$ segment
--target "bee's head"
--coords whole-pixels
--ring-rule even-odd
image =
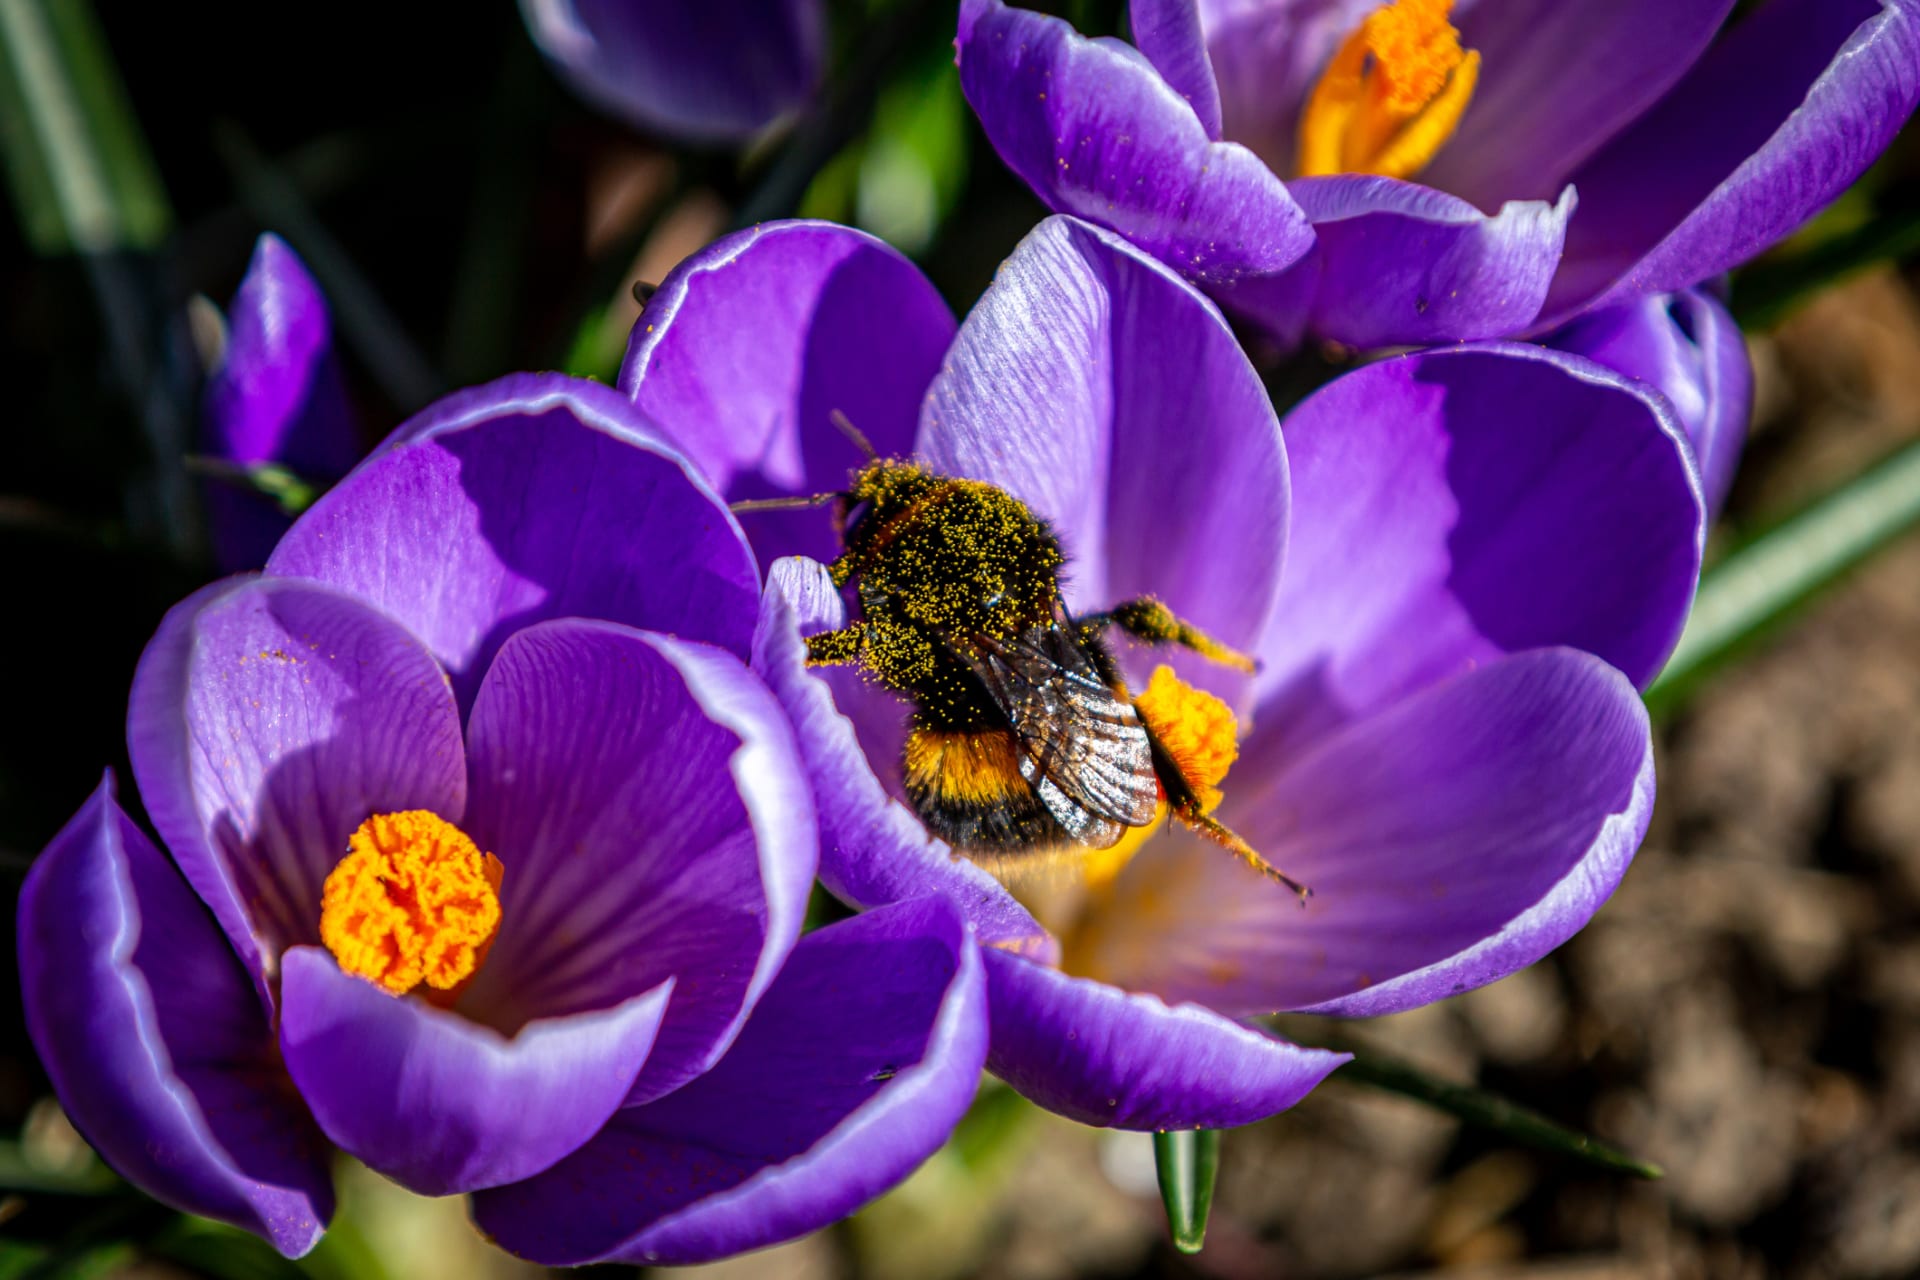
[[[919,465],[900,459],[875,458],[855,472],[842,498],[842,522],[849,532],[856,526],[878,528],[891,517],[904,511],[943,481]]]

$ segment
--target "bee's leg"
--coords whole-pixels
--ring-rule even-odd
[[[847,665],[858,660],[866,642],[867,624],[863,621],[857,621],[844,628],[816,634],[806,638],[807,666]]]
[[[1121,603],[1104,613],[1086,616],[1078,624],[1083,638],[1111,625],[1146,643],[1176,643],[1214,661],[1250,673],[1256,670],[1256,661],[1250,656],[1222,644],[1199,629],[1179,618],[1165,605],[1152,596],[1144,596]]]
[[[1269,879],[1281,884],[1297,895],[1303,908],[1312,894],[1311,889],[1295,880],[1269,863],[1237,834],[1202,811],[1196,803],[1190,800],[1174,808],[1173,816],[1199,834],[1217,843]]]

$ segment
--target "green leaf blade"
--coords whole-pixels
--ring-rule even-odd
[[[1196,1254],[1202,1249],[1216,1180],[1221,1134],[1216,1130],[1155,1131],[1153,1138],[1158,1179],[1174,1248],[1183,1254]]]

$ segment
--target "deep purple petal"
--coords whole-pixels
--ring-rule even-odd
[[[1489,209],[1514,198],[1553,199],[1577,166],[1649,108],[1695,63],[1733,7],[1735,0],[1613,0],[1601,8],[1558,0],[1484,0],[1462,8],[1455,18],[1463,46],[1481,53],[1481,67],[1473,98],[1455,134],[1420,175],[1420,181]]]
[[[991,481],[1021,498],[1055,530],[1067,552],[1066,590],[1070,610],[1089,613],[1148,591],[1228,644],[1249,645],[1263,628],[1277,589],[1288,521],[1288,461],[1266,390],[1219,312],[1182,279],[1117,236],[1071,219],[1051,218],[1027,235],[966,321],[927,401],[917,450],[936,470]]]
[[[504,863],[501,930],[484,966],[458,1008],[508,1033],[529,1019],[604,1009],[674,979],[674,999],[633,1101],[658,1097],[717,1061],[799,935],[817,862],[812,796],[784,714],[764,684],[727,652],[597,621],[565,619],[525,629],[503,646],[476,700],[469,731],[472,796],[466,830]]]
[[[695,142],[741,141],[810,96],[822,73],[826,18],[821,0],[704,0],[697,4],[634,3],[630,0],[521,0],[522,12],[534,41],[576,92],[598,106],[640,128]]]
[[[1294,176],[1299,114],[1338,45],[1382,0],[1197,0],[1197,8],[1221,99],[1224,137],[1247,146],[1283,179]]]
[[[421,1195],[455,1194],[523,1179],[546,1169],[596,1133],[621,1103],[646,1058],[668,1002],[669,984],[605,1009],[528,1023],[512,1038],[411,997],[396,997],[361,977],[345,973],[324,949],[305,945],[287,952],[283,966],[280,1037],[287,1068],[326,1135],[364,1163]]]
[[[205,450],[211,457],[240,464],[277,463],[308,479],[327,483],[346,473],[360,456],[357,426],[346,397],[333,349],[330,316],[323,295],[295,253],[277,235],[261,235],[247,272],[229,308],[227,341],[221,363],[209,373],[205,396]],[[207,484],[208,513],[216,556],[229,571],[261,566],[290,521],[270,499],[216,479]]]
[[[864,457],[830,419],[838,410],[887,458],[909,453],[922,397],[954,336],[955,322],[945,301],[915,265],[872,235],[828,223],[797,221],[763,224],[722,239],[687,259],[666,278],[635,327],[618,385],[728,500],[826,492],[843,488]],[[746,515],[742,520],[763,565],[790,553],[830,560],[838,548],[825,508]]]
[[[1570,189],[1555,203],[1515,200],[1489,216],[1460,198],[1413,183],[1362,174],[1296,180],[1290,188],[1314,225],[1316,248],[1285,277],[1249,281],[1213,291],[1224,307],[1259,324],[1281,343],[1296,341],[1301,332],[1359,348],[1465,341],[1507,336],[1526,328],[1536,317],[1554,274],[1576,198]]]
[[[277,1063],[272,1036],[251,984],[213,919],[162,854],[118,807],[110,776],[35,862],[21,891],[17,924],[24,1019],[67,1115],[110,1164],[142,1189],[175,1208],[225,1221],[261,1235],[287,1256],[303,1255],[317,1241],[334,1209],[327,1151]]]
[[[1578,354],[1655,387],[1667,397],[1694,447],[1709,515],[1717,515],[1729,491],[1745,437],[1752,406],[1753,373],[1743,334],[1723,304],[1705,290],[1691,289],[1677,294],[1648,296],[1591,311],[1544,340],[1551,346]]]
[[[1165,80],[1191,107],[1210,140],[1222,138],[1220,93],[1210,63],[1195,0],[1129,0],[1129,23],[1133,42]]]
[[[1434,686],[1346,728],[1293,765],[1274,762],[1258,731],[1229,779],[1222,817],[1274,863],[1313,887],[1307,906],[1210,845],[1182,837],[1153,842],[1125,871],[1075,963],[1104,980],[1244,1015],[1292,1007],[1355,1016],[1395,1012],[1482,985],[1538,959],[1578,930],[1616,887],[1644,834],[1653,799],[1653,757],[1645,707],[1625,677],[1590,654],[1551,648],[1505,657]]]
[[[1131,993],[1096,981],[1070,976],[1023,957],[985,949],[992,1031],[988,1068],[1039,1105],[1089,1125],[1139,1130],[1231,1127],[1257,1121],[1293,1105],[1351,1055],[1296,1046],[1260,1033],[1194,1004],[1169,1007],[1155,996]]]
[[[1052,209],[1109,227],[1207,287],[1278,274],[1302,256],[1313,242],[1306,221],[1278,177],[1239,145],[1213,142],[1193,107],[1135,50],[1117,42],[1082,39],[1063,20],[1005,6],[998,0],[963,0],[957,49],[963,89],[1000,156]]]
[[[652,1105],[623,1110],[594,1141],[540,1178],[475,1197],[475,1220],[503,1248],[550,1265],[612,1258],[646,1264],[690,1264],[769,1245],[836,1221],[902,1179],[944,1141],[973,1096],[987,1048],[985,985],[978,951],[950,903],[931,897],[865,914],[810,934],[796,949],[732,1050],[711,1072]]]
[[[1664,398],[1586,360],[1532,346],[1494,346],[1428,352],[1375,363],[1341,377],[1298,406],[1284,424],[1294,475],[1294,545],[1273,622],[1262,648],[1260,719],[1298,749],[1346,720],[1506,652],[1561,643],[1597,653],[1642,685],[1656,673],[1678,637],[1697,582],[1705,517],[1690,450]]]
[[[465,707],[499,646],[516,629],[553,616],[595,617],[722,645],[745,657],[757,610],[758,584],[750,549],[729,513],[707,485],[619,392],[588,381],[545,374],[518,375],[449,396],[402,426],[379,450],[297,521],[268,564],[269,575],[316,579],[367,600],[421,637],[450,672]]]
[[[457,823],[466,803],[466,773],[458,714],[444,674],[418,640],[361,602],[308,582],[240,577],[207,587],[169,611],[137,667],[129,708],[128,749],[148,814],[190,884],[211,907],[241,957],[267,991],[281,950],[318,939],[321,885],[348,848],[351,833],[372,813],[427,808]]]
[[[1920,0],[1774,0],[1731,29],[1659,104],[1572,175],[1582,206],[1568,233],[1566,258],[1546,309],[1550,317],[1562,317],[1584,306],[1684,288],[1719,274],[1782,239],[1843,191],[1880,154],[1920,101]]]
[[[835,699],[864,691],[857,678],[830,686],[820,673],[807,669],[801,637],[844,624],[845,610],[822,565],[792,558],[776,563],[769,572],[761,623],[755,637],[753,670],[765,681],[789,716],[815,795],[820,826],[820,879],[831,892],[854,907],[871,908],[936,893],[955,903],[983,941],[1052,954],[1053,941],[997,880],[932,836],[906,806],[883,787],[855,729]]]

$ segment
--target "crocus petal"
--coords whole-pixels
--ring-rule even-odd
[[[1663,396],[1581,358],[1530,346],[1490,346],[1423,353],[1375,363],[1339,378],[1293,410],[1284,427],[1294,471],[1294,538],[1287,576],[1262,653],[1260,717],[1297,749],[1337,724],[1443,677],[1518,649],[1565,643],[1597,653],[1642,685],[1656,673],[1680,633],[1699,571],[1705,515],[1689,447]]]
[[[1145,55],[1166,82],[1185,99],[1199,119],[1209,139],[1217,141],[1222,137],[1220,94],[1209,59],[1195,0],[1130,0],[1129,21],[1134,45]]]
[[[206,451],[215,458],[239,464],[278,463],[307,479],[328,482],[346,473],[359,458],[358,434],[333,351],[330,315],[324,297],[296,254],[276,235],[261,236],[247,272],[229,310],[227,339],[221,363],[209,373],[205,403]],[[217,479],[207,485],[208,511],[215,552],[230,571],[261,566],[290,521],[269,499]]]
[[[741,141],[809,97],[821,74],[824,45],[824,11],[820,0],[705,0],[699,4],[636,4],[629,0],[520,0],[530,34],[553,65],[582,97],[637,127],[696,142]]]
[[[149,815],[188,881],[213,910],[241,957],[268,992],[279,952],[287,946],[318,940],[321,884],[347,850],[351,833],[372,813],[429,809],[456,823],[465,807],[466,774],[458,714],[444,674],[417,639],[361,602],[309,582],[241,577],[207,587],[169,611],[136,668],[128,719],[129,753]]]
[[[1725,501],[1743,445],[1752,406],[1753,373],[1743,334],[1723,304],[1705,290],[1691,289],[1677,294],[1648,296],[1589,312],[1545,340],[1549,345],[1578,354],[1655,387],[1667,397],[1694,447],[1709,515],[1717,514]]]
[[[1582,206],[1569,232],[1566,258],[1547,306],[1549,316],[1564,316],[1581,307],[1683,288],[1719,274],[1783,238],[1838,195],[1880,154],[1920,101],[1920,0],[1774,0],[1731,28],[1660,103],[1572,175]]]
[[[1554,198],[1577,166],[1655,103],[1695,63],[1733,7],[1735,0],[1615,0],[1600,10],[1562,0],[1495,0],[1462,7],[1455,21],[1464,47],[1479,51],[1482,65],[1472,99],[1456,133],[1420,175],[1420,181],[1490,209],[1513,198]]]
[[[624,396],[598,384],[556,375],[518,375],[447,397],[402,426],[378,451],[299,519],[270,559],[268,574],[320,580],[366,600],[419,635],[450,672],[462,705],[467,706],[496,650],[514,629],[558,615],[596,617],[723,645],[744,657],[757,611],[758,581],[750,549],[724,505],[684,459],[665,444]]]
[[[1260,786],[1244,784],[1264,766],[1262,743],[1251,741],[1221,815],[1273,862],[1313,887],[1308,904],[1198,841],[1158,840],[1121,876],[1078,963],[1103,979],[1243,1013],[1290,1008],[1353,1016],[1393,1013],[1488,983],[1543,956],[1578,930],[1616,887],[1645,831],[1653,800],[1653,757],[1646,709],[1625,677],[1588,653],[1551,648],[1513,655],[1444,682],[1347,728]]]
[[[1070,562],[1065,576],[1069,609],[1090,613],[1147,591],[1230,645],[1250,644],[1265,623],[1277,589],[1288,519],[1288,460],[1265,388],[1218,310],[1174,273],[1114,234],[1058,216],[1042,223],[1016,248],[965,322],[924,409],[918,452],[940,471],[990,481],[1024,500],[1059,535]]]
[[[725,238],[688,258],[667,277],[635,326],[618,385],[729,501],[840,490],[866,458],[830,419],[841,412],[884,457],[906,456],[911,446],[921,400],[953,337],[956,324],[946,303],[918,268],[889,246],[868,234],[827,223],[799,221],[764,224]],[[789,553],[829,560],[838,550],[827,511],[766,512],[742,518],[763,565]]]
[[[273,1039],[251,984],[217,925],[165,857],[119,808],[109,777],[35,862],[20,893],[18,938],[22,994],[27,1027],[66,1113],[104,1158],[137,1186],[175,1208],[225,1221],[260,1234],[288,1257],[306,1253],[322,1234],[334,1206],[325,1147],[274,1061]]]
[[[1155,996],[1131,993],[996,950],[985,950],[993,1038],[988,1068],[1039,1105],[1086,1124],[1135,1130],[1233,1127],[1261,1119],[1292,1106],[1351,1055],[1301,1047],[1264,1035],[1198,1005],[1169,1006]]]
[[[528,1023],[513,1038],[413,998],[396,998],[369,981],[342,971],[324,949],[304,945],[288,951],[283,963],[280,1038],[287,1068],[326,1136],[371,1167],[423,1195],[455,1194],[526,1178],[551,1166],[596,1133],[619,1106],[644,1062],[668,1003],[670,984],[603,1010]]]
[[[897,1182],[942,1144],[972,1098],[987,1049],[985,988],[978,951],[949,903],[925,899],[868,913],[811,934],[797,947],[734,1047],[712,1071],[655,1104],[621,1111],[596,1139],[541,1177],[475,1197],[475,1220],[498,1244],[527,1258],[561,1265],[608,1259],[651,1264],[696,1263],[772,1244],[834,1222]]]
[[[597,621],[564,618],[520,631],[501,649],[475,703],[469,733],[473,802],[465,829],[504,863],[501,930],[459,1009],[508,1032],[530,1019],[610,1007],[674,978],[676,994],[633,1102],[658,1096],[704,1070],[720,1057],[799,935],[817,862],[812,796],[782,710],[758,679],[727,652]]]
[[[1556,202],[1512,201],[1490,216],[1460,198],[1413,183],[1362,174],[1296,180],[1290,187],[1318,237],[1313,251],[1285,277],[1249,280],[1212,291],[1224,307],[1260,325],[1275,340],[1288,346],[1304,333],[1358,348],[1450,342],[1502,337],[1526,328],[1537,315],[1553,278],[1576,199],[1571,187]]]
[[[771,689],[789,717],[814,790],[820,825],[820,879],[832,893],[851,905],[865,909],[936,893],[955,903],[982,940],[1051,954],[1052,940],[998,881],[933,837],[901,801],[887,793],[870,762],[889,758],[869,754],[835,699],[869,693],[856,678],[830,684],[806,666],[802,636],[845,625],[845,607],[822,565],[794,558],[775,563],[769,573],[760,627],[755,636],[753,669]]]
[[[1198,0],[1196,5],[1221,99],[1224,136],[1251,148],[1277,175],[1292,178],[1300,112],[1338,45],[1382,0]]]
[[[1213,142],[1195,109],[1136,50],[1117,42],[1082,39],[1061,19],[1006,7],[998,0],[963,0],[957,48],[963,90],[1002,159],[1053,209],[1114,229],[1195,281],[1210,286],[1279,273],[1303,255],[1313,242],[1305,219],[1279,179],[1251,153],[1239,145]]]

